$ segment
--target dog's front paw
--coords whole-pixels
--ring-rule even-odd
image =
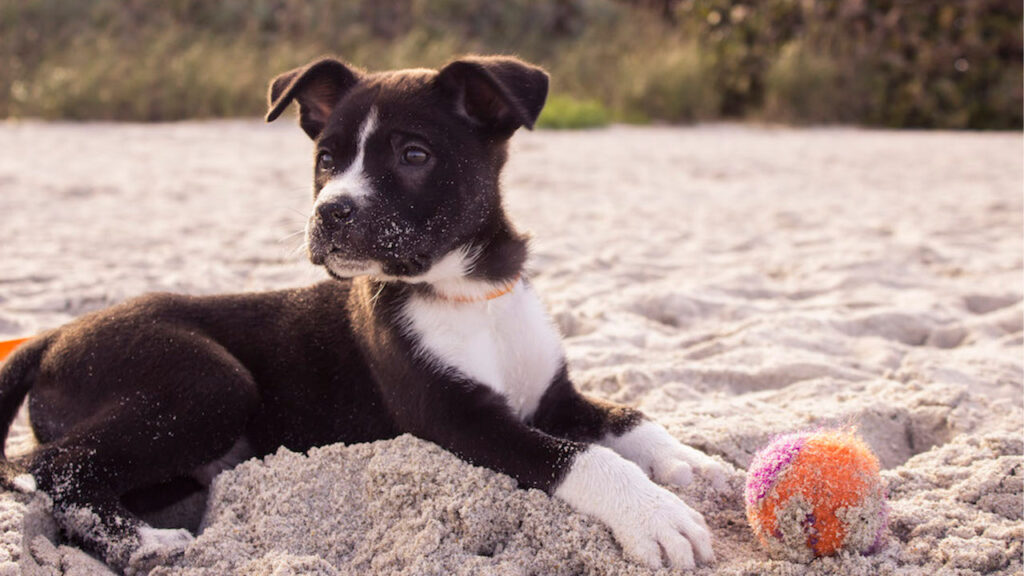
[[[724,466],[705,454],[680,442],[672,436],[659,424],[646,420],[623,435],[607,437],[603,443],[627,459],[637,464],[652,478],[659,483],[680,486],[685,486],[692,482],[695,470],[708,480],[716,490],[725,490],[728,473]]]
[[[191,533],[182,529],[159,529],[146,526],[139,528],[139,546],[131,555],[125,573],[131,576],[148,574],[152,569],[158,566],[170,564],[179,559],[184,555],[185,550],[194,539]]]
[[[620,521],[620,526],[612,526],[612,530],[628,555],[653,568],[661,567],[666,564],[675,568],[694,568],[697,562],[709,564],[715,561],[711,541],[711,534],[702,516],[673,494],[663,488],[653,485],[650,493],[645,495],[644,504],[639,504],[631,519],[628,515]]]
[[[568,474],[556,490],[554,494],[580,511],[598,518],[610,528],[628,556],[653,568],[668,566],[687,569],[695,567],[697,562],[710,563],[714,561],[710,532],[702,516],[669,491],[652,483],[639,468],[607,448],[593,446],[577,456]]]

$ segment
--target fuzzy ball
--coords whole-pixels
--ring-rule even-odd
[[[745,493],[747,517],[754,532],[772,558],[808,563],[813,557],[833,555],[844,549],[870,555],[880,549],[888,517],[884,486],[879,475],[879,462],[867,444],[854,433],[846,430],[822,430],[817,432],[797,433],[780,436],[756,454],[748,471]]]

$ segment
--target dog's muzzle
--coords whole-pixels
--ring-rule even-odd
[[[317,213],[318,225],[323,227],[327,231],[335,231],[348,224],[351,223],[358,209],[353,199],[342,197],[319,205],[316,210]]]
[[[390,224],[391,220],[371,210],[361,210],[353,199],[342,197],[316,205],[307,229],[307,243],[310,261],[315,265],[333,268],[349,268],[348,264],[357,265],[361,268],[374,263],[385,276],[398,277],[413,277],[421,275],[430,269],[433,259],[429,249],[423,250],[422,239],[414,234],[395,232],[405,229],[399,224]]]

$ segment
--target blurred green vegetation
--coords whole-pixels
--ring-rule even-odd
[[[1022,125],[1022,5],[1019,0],[963,0],[956,2],[893,0],[465,0],[0,0],[0,117],[142,120],[261,115],[268,79],[321,54],[335,54],[370,70],[412,66],[437,66],[462,53],[512,53],[545,66],[551,72],[553,96],[541,126],[582,127],[613,121],[689,122],[729,118],[796,123],[850,123],[896,127],[1020,129]]]
[[[580,100],[572,97],[561,95],[553,95],[548,100],[537,122],[537,126],[541,128],[570,129],[592,128],[608,125],[611,119],[608,109],[602,104],[595,100]]]

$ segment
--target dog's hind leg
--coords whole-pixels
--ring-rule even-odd
[[[148,527],[129,512],[121,503],[116,492],[98,478],[106,476],[90,463],[92,451],[75,445],[71,442],[42,448],[31,460],[29,467],[39,483],[39,487],[52,497],[54,517],[67,538],[100,557],[112,567],[127,573],[132,556],[142,545],[143,531]]]
[[[191,474],[195,469],[224,455],[241,436],[259,398],[249,373],[233,358],[222,351],[198,351],[192,348],[187,358],[165,356],[160,363],[166,370],[147,370],[149,378],[121,402],[111,402],[91,418],[81,421],[60,437],[47,442],[26,458],[25,463],[39,485],[53,500],[55,518],[70,538],[103,558],[108,564],[127,573],[146,573],[149,568],[184,550],[191,537],[184,530],[159,530],[149,527],[127,510],[120,497],[131,490]]]

